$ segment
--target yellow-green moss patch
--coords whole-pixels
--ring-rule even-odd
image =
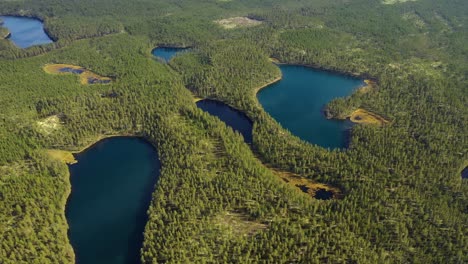
[[[376,82],[368,79],[366,79],[365,81],[364,79],[365,85],[359,88],[358,91],[360,93],[367,93],[375,89],[376,85]]]
[[[337,199],[342,198],[342,193],[338,188],[324,184],[315,182],[311,180],[296,174],[289,172],[281,171],[276,169],[272,169],[273,173],[280,177],[281,179],[289,185],[293,186],[312,197],[316,197],[316,192],[322,190],[333,193],[332,198]]]
[[[364,109],[359,108],[350,114],[349,118],[352,122],[362,124],[378,125],[382,126],[391,122],[382,117],[376,114],[371,112]]]
[[[95,73],[80,66],[73,65],[67,64],[48,64],[43,67],[43,69],[46,73],[53,74],[76,74],[80,76],[80,83],[84,85],[91,84],[107,84],[111,82],[111,78],[101,76]]]
[[[68,164],[73,164],[77,163],[77,161],[73,155],[72,152],[62,150],[48,149],[50,150],[46,150],[47,154],[52,157],[52,158]]]

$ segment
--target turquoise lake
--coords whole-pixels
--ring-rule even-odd
[[[142,245],[144,228],[147,220],[147,212],[155,185],[159,177],[160,165],[156,149],[150,144],[142,139],[130,137],[115,137],[102,140],[85,151],[76,155],[78,163],[70,166],[72,191],[68,200],[66,210],[66,215],[69,226],[69,237],[76,256],[76,264],[121,264],[140,263],[140,250]]]
[[[27,48],[32,46],[37,45],[52,43],[53,41],[46,33],[44,30],[43,24],[40,20],[32,18],[11,16],[0,16],[0,18],[3,22],[2,28],[3,27],[7,28],[10,31],[11,35],[9,38],[15,45],[21,48]]]
[[[329,149],[340,148],[345,148],[347,145],[347,134],[352,126],[351,121],[330,120],[325,118],[323,111],[325,105],[335,98],[351,95],[352,91],[364,84],[362,80],[355,78],[302,66],[288,65],[279,65],[283,76],[282,80],[263,89],[257,94],[257,98],[265,110],[279,123],[293,134],[306,141]]]
[[[167,62],[178,53],[181,52],[190,50],[187,48],[181,48],[163,47],[159,47],[152,50],[152,54],[156,57],[161,59]]]

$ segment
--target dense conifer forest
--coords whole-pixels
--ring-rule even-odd
[[[0,1],[0,14],[36,17],[44,21],[45,29],[55,43],[20,49],[1,36],[6,29],[0,28],[0,263],[74,263],[74,253],[68,239],[64,208],[71,189],[67,165],[47,154],[50,149],[77,151],[103,137],[111,135],[136,135],[144,137],[157,147],[162,167],[149,210],[141,257],[142,263],[468,263],[468,181],[461,178],[461,171],[468,166],[468,2],[463,0],[419,0],[415,1],[365,0],[305,0],[291,1],[230,0],[178,1],[160,0],[125,1],[121,0],[28,0]],[[327,107],[330,114],[338,118],[362,106],[392,121],[386,126],[355,125],[351,131],[349,149],[331,151],[302,141],[283,128],[261,106],[256,98],[256,90],[280,76],[280,69],[271,62],[272,58],[283,63],[306,65],[375,80],[377,84],[370,91],[332,100]],[[218,119],[198,109],[193,101],[195,97],[219,100],[245,113],[254,123],[252,145],[246,145],[241,136]],[[324,201],[313,199],[282,181],[271,168],[290,172],[341,189],[343,198]],[[51,75],[43,70],[44,65],[55,63],[78,65],[113,80],[109,85],[81,85],[76,75]],[[157,46],[192,47],[165,64],[152,57],[151,50]],[[225,29],[214,21],[240,15],[263,22],[256,26]]]

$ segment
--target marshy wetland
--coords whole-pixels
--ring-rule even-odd
[[[108,84],[112,81],[110,78],[101,76],[95,73],[80,66],[73,65],[67,64],[48,64],[43,67],[44,71],[49,74],[68,74],[79,75],[80,79],[80,83],[83,85],[94,84]]]

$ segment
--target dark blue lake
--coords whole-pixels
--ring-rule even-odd
[[[85,151],[75,156],[78,163],[70,166],[72,191],[67,203],[66,214],[69,226],[69,237],[75,253],[77,264],[121,264],[140,263],[140,249],[142,245],[144,228],[147,220],[147,212],[155,185],[159,177],[160,165],[156,149],[147,142],[139,138],[125,137],[116,137],[102,140]]]
[[[157,57],[167,62],[178,53],[181,52],[190,50],[187,48],[181,48],[163,47],[159,47],[152,50],[152,54]]]
[[[261,90],[257,95],[258,100],[266,111],[285,128],[295,135],[308,142],[314,144],[330,149],[339,148],[345,148],[347,143],[347,133],[352,125],[350,121],[329,120],[325,118],[323,112],[324,106],[334,98],[350,95],[352,91],[364,84],[362,80],[346,76],[302,66],[286,65],[280,65],[283,76],[282,80],[267,87]]]
[[[227,126],[231,127],[234,131],[238,132],[243,136],[245,143],[252,143],[252,133],[253,125],[250,119],[243,113],[236,110],[225,104],[218,101],[210,100],[207,99],[196,102],[197,106],[202,110],[214,116],[218,117],[221,121],[225,122]]]
[[[10,31],[11,35],[9,39],[17,46],[21,48],[27,48],[36,45],[46,44],[54,42],[45,32],[44,29],[43,24],[40,20],[32,18],[11,16],[0,16],[0,18],[3,22],[2,26],[6,28]]]

